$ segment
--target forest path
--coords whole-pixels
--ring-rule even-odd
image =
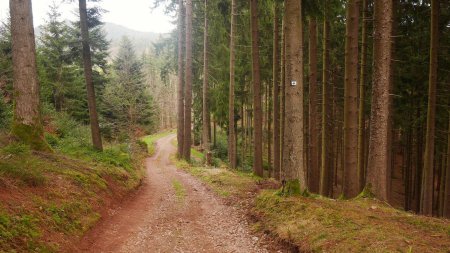
[[[234,208],[226,205],[200,182],[190,175],[177,169],[170,159],[171,155],[175,153],[177,149],[170,143],[176,136],[173,134],[158,140],[156,153],[153,157],[146,160],[147,175],[141,187],[134,196],[127,200],[119,207],[109,212],[109,216],[105,218],[85,236],[79,247],[81,252],[209,252],[272,252],[266,249],[258,237],[251,235],[245,217]]]

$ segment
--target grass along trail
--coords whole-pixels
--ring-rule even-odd
[[[169,158],[175,151],[175,147],[170,143],[176,136],[172,134],[161,138],[157,142],[157,149],[153,157],[146,160],[147,176],[139,190],[119,207],[109,211],[109,217],[105,217],[99,224],[87,234],[80,245],[79,252],[271,252],[279,250],[265,248],[264,240],[252,235],[244,215],[239,212],[234,208],[223,204],[221,200],[200,181],[182,170],[178,170]]]

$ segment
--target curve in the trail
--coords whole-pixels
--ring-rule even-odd
[[[80,252],[204,252],[270,252],[262,244],[257,237],[251,235],[245,217],[233,207],[225,205],[199,181],[188,174],[177,169],[170,160],[170,156],[175,153],[175,148],[170,142],[176,135],[171,135],[160,139],[157,143],[157,152],[153,157],[146,159],[147,175],[140,189],[120,206],[109,212],[109,216],[105,218],[85,236],[80,245]]]

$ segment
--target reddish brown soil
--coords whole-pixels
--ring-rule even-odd
[[[94,228],[84,237],[79,245],[78,251],[83,252],[225,252],[283,252],[266,237],[252,234],[244,214],[234,207],[226,205],[198,180],[184,172],[176,169],[168,157],[176,151],[170,142],[175,136],[171,135],[157,141],[158,149],[155,155],[146,161],[147,169],[147,176],[142,186],[137,192],[118,207],[109,210],[108,216],[103,218],[98,225]],[[174,189],[174,184],[182,184],[185,194],[181,194]]]

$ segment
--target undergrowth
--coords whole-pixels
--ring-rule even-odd
[[[386,204],[365,196],[361,196],[352,200],[335,200],[312,194],[293,196],[278,195],[279,189],[269,189],[256,194],[252,215],[258,220],[254,225],[254,229],[271,234],[280,239],[298,247],[301,252],[448,252],[450,248],[450,221],[441,219],[419,216],[392,208]],[[254,194],[247,194],[265,188],[276,188],[278,184],[273,181],[256,177],[249,173],[231,170],[225,167],[217,168],[208,168],[201,165],[173,159],[177,166],[203,181],[219,195],[226,198],[233,197],[239,199],[234,203],[242,203],[238,200],[253,198]]]
[[[142,160],[148,154],[136,143],[119,144],[106,142],[104,152],[95,151],[91,146],[89,128],[80,124],[64,114],[54,115],[46,129],[46,140],[55,152],[49,153],[32,151],[29,146],[9,140],[6,133],[0,135],[0,252],[58,252],[76,243],[77,239],[96,223],[100,217],[100,213],[107,205],[126,195],[129,191],[139,186],[144,173]]]

